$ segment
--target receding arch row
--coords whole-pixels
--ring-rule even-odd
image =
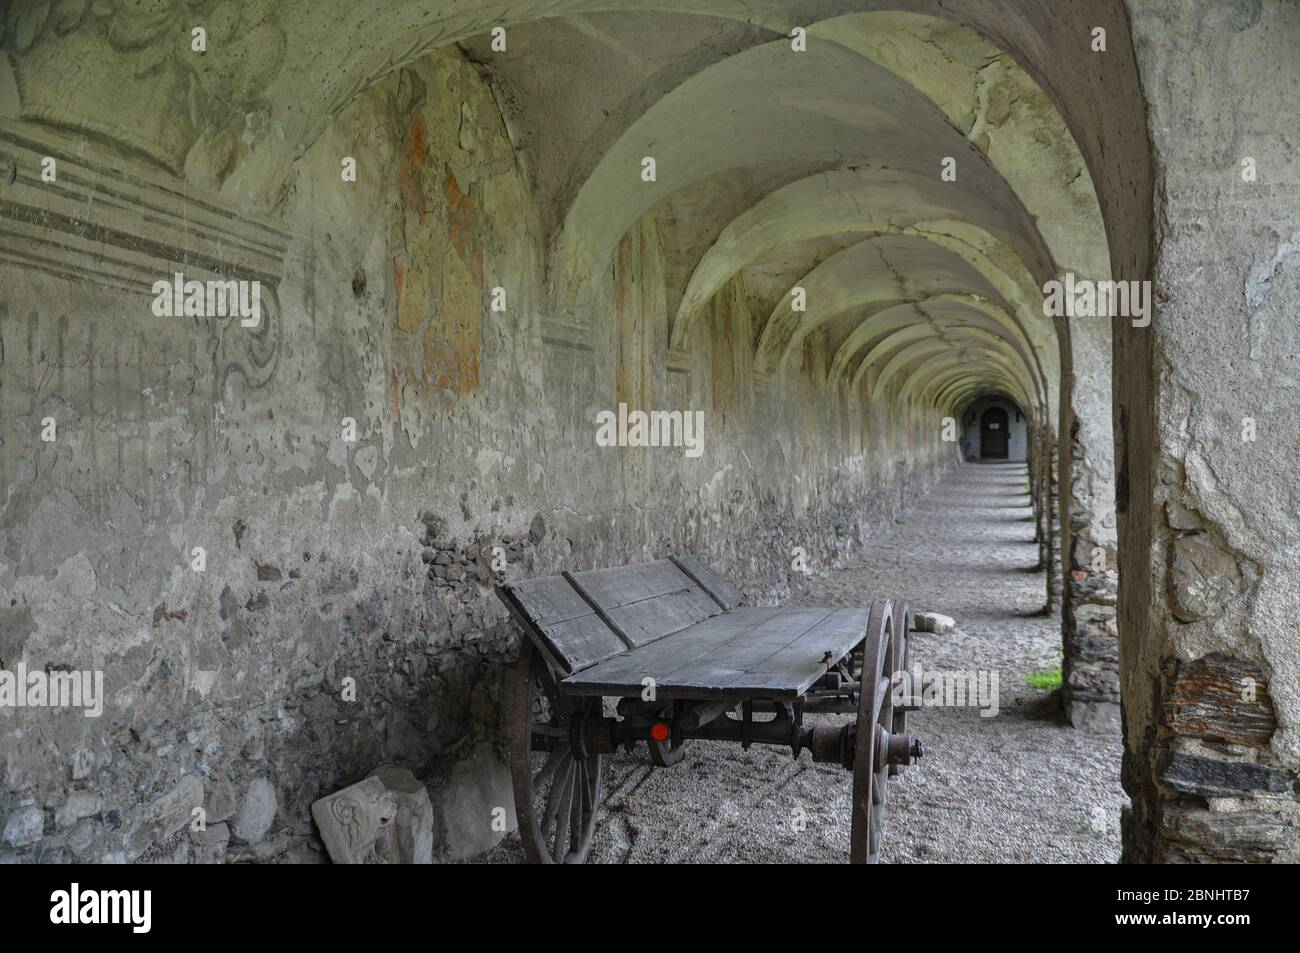
[[[793,54],[786,40],[755,47],[707,67],[678,86],[634,120],[589,175],[566,214],[555,258],[567,272],[557,277],[567,291],[560,300],[568,302],[592,271],[603,266],[618,239],[645,213],[672,192],[729,169],[779,161],[790,171],[790,182],[814,173],[856,165],[884,166],[938,179],[941,158],[958,156],[963,172],[958,194],[985,196],[1000,208],[1017,210],[1017,231],[1032,236],[1034,222],[992,162],[955,129],[939,108],[903,77],[838,43],[812,40],[806,54]],[[640,182],[641,162],[647,155],[656,159],[656,180]],[[781,88],[779,97],[753,96],[753,89]],[[870,100],[862,98],[862,89],[872,89]]]
[[[760,372],[771,373],[798,348],[808,335],[841,314],[879,302],[892,306],[947,294],[973,293],[994,301],[1006,312],[1011,308],[979,272],[957,256],[920,236],[882,235],[854,244],[822,261],[799,279],[805,310],[800,311],[794,294],[786,294],[778,301],[764,325],[758,341],[755,363]]]
[[[864,359],[864,368],[858,372],[863,375],[869,367],[879,364],[880,368],[871,387],[871,399],[879,399],[892,379],[902,372],[908,380],[913,371],[912,362],[933,356],[948,357],[964,350],[997,358],[998,362],[1005,361],[1027,393],[1034,393],[1031,380],[1014,354],[1005,350],[1000,339],[974,329],[955,327],[940,335],[928,333],[913,336],[921,339],[883,341],[877,350]]]
[[[875,376],[871,378],[870,399],[879,399],[894,376],[905,370],[913,359],[974,345],[1006,362],[1025,392],[1034,395],[1037,402],[1046,405],[1046,394],[1037,388],[1032,372],[1022,356],[1008,340],[993,331],[954,319],[946,322],[912,323],[886,334],[868,348],[851,379],[855,387],[875,369]]]
[[[961,372],[982,379],[998,381],[1015,392],[1020,403],[1031,412],[1041,412],[1041,405],[1036,404],[1031,393],[1024,390],[1022,381],[1017,375],[1013,367],[1000,360],[998,356],[987,352],[981,354],[968,352],[954,352],[939,356],[920,371],[915,380],[917,399],[923,401],[933,401],[941,407],[940,401],[946,396],[942,391],[941,383]]]
[[[1018,340],[1038,382],[1037,389],[1054,395],[1059,373],[1059,345],[1054,327],[1031,302],[1042,297],[1028,268],[1011,248],[978,225],[950,220],[926,221],[900,228],[871,220],[861,232],[850,231],[860,220],[835,198],[840,191],[821,184],[830,174],[796,183],[772,195],[729,225],[695,270],[677,312],[671,331],[673,345],[681,347],[689,338],[690,328],[707,314],[706,302],[733,274],[779,244],[779,237],[788,225],[793,240],[809,240],[829,234],[861,234],[865,243],[887,236],[923,239],[935,246],[936,256],[945,253],[958,257],[995,291],[993,299],[968,292],[933,295],[914,293],[907,303],[925,304],[937,301],[964,301],[1003,324]],[[866,319],[906,302],[873,299],[869,289],[861,288],[837,296],[812,295],[808,321],[813,327],[857,307]],[[833,360],[831,381],[846,372],[850,358],[875,332],[876,323],[854,332]],[[827,195],[824,203],[805,198],[807,193]],[[887,325],[897,316],[890,312],[880,319]],[[803,277],[798,282],[807,289],[810,278]],[[763,215],[768,206],[775,206],[770,216]],[[761,227],[749,229],[753,221]]]
[[[792,53],[786,40],[760,45],[702,69],[634,120],[589,176],[567,212],[558,248],[566,264],[592,256],[597,266],[620,236],[669,189],[734,165],[761,162],[778,153],[795,162],[835,153],[837,166],[851,164],[855,157],[936,177],[938,158],[951,155],[960,161],[962,189],[986,195],[1013,194],[1015,201],[999,205],[1020,210],[1022,232],[1033,235],[1040,223],[1050,223],[1058,262],[1108,275],[1104,226],[1083,158],[1068,127],[1040,87],[1005,54],[969,30],[931,16],[889,11],[850,14],[811,24],[808,52]],[[1009,84],[1016,101],[1026,100],[1024,119],[1013,121],[988,115],[986,71],[997,62],[997,81]],[[630,191],[627,174],[665,141],[661,164],[676,171],[655,188]],[[898,129],[883,113],[911,106],[908,146],[900,156]],[[780,86],[785,94],[775,102],[752,96],[734,96],[750,79],[761,88]],[[878,134],[864,155],[858,134],[868,129]],[[856,95],[866,81],[876,94],[869,104]],[[815,109],[792,109],[793,101],[813,102]],[[990,171],[1002,188],[987,189]],[[927,151],[925,147],[947,145],[948,151]],[[711,151],[721,141],[728,149]]]
[[[917,312],[922,323],[927,320],[951,323],[961,320],[971,327],[983,329],[996,335],[1015,351],[1033,377],[1035,387],[1046,399],[1046,384],[1037,356],[1025,338],[1021,326],[1005,311],[992,302],[973,294],[942,294],[903,304],[889,305],[878,310],[864,309],[864,318],[842,343],[833,358],[828,377],[832,382],[843,376],[855,381],[861,376],[863,364],[860,358],[855,366],[854,360],[868,344],[884,335],[913,326],[919,322],[910,312]]]
[[[709,301],[732,275],[779,246],[840,234],[868,239],[883,235],[918,235],[958,255],[1008,298],[1024,296],[1028,301],[1052,274],[1046,248],[1017,233],[1002,207],[973,198],[965,209],[933,174],[875,169],[832,170],[796,181],[770,194],[728,224],[695,267],[673,321],[673,343],[680,346]],[[1001,250],[999,257],[1033,262],[1014,275],[996,266],[980,246]],[[954,226],[962,221],[979,241],[962,240]]]
[[[916,392],[916,399],[922,401],[933,401],[938,407],[950,406],[956,384],[964,381],[995,382],[1016,396],[1017,401],[1026,412],[1038,416],[1044,408],[1034,402],[1030,394],[1026,393],[1012,371],[1005,366],[992,361],[986,365],[973,367],[958,358],[950,361],[936,361],[918,376],[920,390]]]

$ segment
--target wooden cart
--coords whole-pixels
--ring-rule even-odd
[[[675,557],[646,564],[544,577],[503,585],[496,592],[525,629],[513,682],[512,765],[519,832],[531,861],[583,863],[589,850],[600,804],[602,755],[644,741],[655,764],[666,767],[681,760],[686,741],[701,739],[788,746],[796,758],[807,749],[815,761],[838,763],[853,773],[850,860],[861,864],[878,862],[888,778],[922,755],[920,743],[906,732],[909,705],[894,705],[891,674],[911,668],[908,642],[912,619],[907,604],[878,598],[867,608],[743,608],[741,592],[695,557]],[[856,713],[848,724],[804,726],[805,713]],[[617,699],[617,717],[606,715],[603,698]],[[755,712],[774,716],[756,722]]]

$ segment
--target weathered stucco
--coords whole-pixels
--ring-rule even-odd
[[[1276,1],[1184,6],[1133,1],[1134,30],[1160,184],[1159,231],[1154,273],[1157,312],[1152,327],[1119,332],[1116,350],[1117,426],[1128,478],[1121,478],[1121,588],[1121,622],[1127,745],[1125,783],[1135,803],[1124,844],[1131,860],[1297,861],[1300,849],[1295,783],[1300,761],[1300,644],[1293,633],[1298,603],[1295,475],[1295,303],[1300,292],[1300,259],[1295,255],[1300,167],[1293,132],[1300,117],[1300,8]],[[1259,176],[1245,181],[1246,159],[1253,159]]]

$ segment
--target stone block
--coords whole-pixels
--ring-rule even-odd
[[[426,788],[410,770],[402,768],[379,768],[371,775],[378,778],[396,799],[397,812],[391,842],[395,852],[388,862],[407,864],[432,864],[434,818],[432,805]]]
[[[1179,792],[1202,797],[1242,797],[1258,792],[1277,794],[1291,793],[1296,783],[1296,776],[1282,770],[1254,763],[1221,760],[1177,751],[1171,754],[1160,777],[1162,784]]]
[[[264,838],[270,829],[278,809],[275,788],[265,776],[253,780],[241,804],[239,812],[234,821],[232,832],[236,839],[248,844],[256,844]]]
[[[397,813],[396,795],[388,791],[380,779],[372,776],[312,803],[311,813],[332,861],[341,864],[382,863],[383,859],[377,843],[394,821]]]
[[[915,630],[943,635],[949,634],[955,630],[956,626],[955,620],[951,617],[934,612],[919,612],[914,615],[913,625]]]
[[[194,862],[202,864],[220,864],[225,862],[226,851],[231,835],[229,826],[223,822],[208,826],[205,831],[192,831],[190,837],[194,850]]]
[[[431,783],[438,808],[435,836],[435,852],[440,858],[454,860],[474,857],[494,847],[508,832],[516,827],[512,776],[508,765],[500,758],[492,744],[480,743],[468,757],[442,773]]]
[[[43,837],[44,813],[37,805],[24,805],[18,807],[9,813],[5,820],[1,837],[5,845],[12,847],[24,847],[35,843]]]
[[[101,802],[99,796],[89,791],[71,791],[63,806],[56,813],[56,819],[61,830],[73,827],[80,819],[96,815],[100,810]]]
[[[334,863],[432,863],[434,810],[424,785],[407,769],[381,768],[364,780],[314,802],[310,810],[329,854]]]
[[[133,860],[154,844],[169,837],[190,822],[193,809],[203,805],[204,797],[203,785],[195,775],[187,775],[166,793],[132,812],[125,848],[127,857]]]
[[[1259,747],[1268,743],[1278,726],[1264,673],[1257,665],[1220,653],[1212,653],[1191,661],[1169,660],[1170,673],[1162,720],[1176,735]]]
[[[1160,838],[1163,842],[1162,853],[1154,858],[1157,863],[1272,863],[1279,859],[1279,852],[1295,839],[1294,819],[1266,810],[1213,811],[1187,804],[1167,806],[1161,819]]]
[[[1191,622],[1214,618],[1221,614],[1226,603],[1241,590],[1242,574],[1237,559],[1205,533],[1194,533],[1177,538],[1174,542],[1170,584],[1173,611],[1176,618],[1183,622]]]
[[[1116,734],[1121,731],[1121,708],[1117,702],[1105,701],[1088,701],[1070,700],[1067,713],[1072,727],[1078,730],[1090,733],[1101,734],[1105,733]]]

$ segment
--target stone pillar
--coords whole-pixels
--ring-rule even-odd
[[[1051,558],[1051,516],[1052,508],[1050,471],[1051,447],[1055,439],[1049,428],[1045,426],[1039,430],[1035,445],[1035,453],[1033,479],[1036,515],[1035,539],[1038,544],[1037,570],[1050,572]]]
[[[1062,592],[1059,569],[1058,542],[1060,538],[1059,498],[1058,450],[1054,439],[1047,450],[1047,508],[1046,527],[1047,531],[1046,548],[1046,612],[1050,614],[1059,604]]]
[[[1074,728],[1116,732],[1120,726],[1119,632],[1117,622],[1117,543],[1114,507],[1113,430],[1111,424],[1111,322],[1105,318],[1075,318],[1071,327],[1072,369],[1062,388],[1062,465],[1067,478],[1061,498],[1061,594],[1063,657],[1062,707]]]
[[[1042,569],[1045,563],[1045,546],[1046,534],[1044,520],[1046,508],[1043,497],[1042,452],[1043,439],[1042,428],[1031,422],[1028,445],[1027,466],[1030,490],[1030,499],[1034,520],[1034,541],[1037,545],[1038,558],[1036,569]]]
[[[1279,2],[1178,3],[1128,0],[1155,155],[1160,156],[1153,272],[1155,315],[1149,328],[1116,324],[1116,431],[1121,539],[1121,661],[1125,715],[1124,784],[1133,801],[1123,823],[1124,857],[1131,862],[1209,861],[1294,862],[1300,859],[1300,690],[1300,638],[1300,537],[1297,405],[1300,291],[1300,156],[1289,131],[1300,128],[1300,6]]]
[[[1098,525],[1091,510],[1075,502],[1070,506],[1068,542],[1065,547],[1063,563],[1062,629],[1063,639],[1063,707],[1073,727],[1091,730],[1118,730],[1120,723],[1119,647],[1116,603],[1118,574],[1113,568],[1116,548],[1113,531],[1108,539],[1096,532]],[[1088,471],[1080,466],[1072,476],[1076,481]],[[1079,500],[1077,482],[1071,502]]]

